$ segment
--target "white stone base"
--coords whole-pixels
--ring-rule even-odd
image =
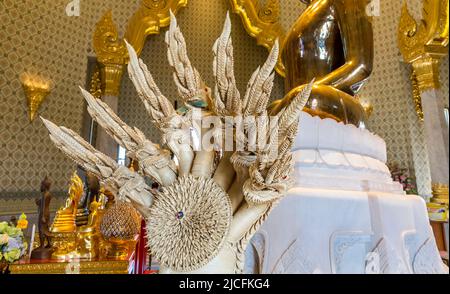
[[[392,181],[386,162],[386,149],[384,141],[366,130],[361,130],[349,125],[343,125],[327,119],[324,120],[302,113],[300,134],[295,145],[294,157],[296,164],[295,174],[296,185],[274,210],[248,246],[246,262],[247,272],[296,274],[301,273],[448,273],[448,269],[441,260],[429,221],[425,201],[417,196],[405,195],[400,184]]]

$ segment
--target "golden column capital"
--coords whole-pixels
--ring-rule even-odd
[[[444,184],[437,183],[433,183],[432,185],[432,189],[433,197],[431,201],[434,203],[446,205],[448,206],[449,204],[449,186]]]
[[[103,94],[111,96],[119,96],[121,80],[123,75],[124,67],[128,60],[128,55],[124,41],[119,37],[117,28],[112,19],[112,11],[108,11],[96,25],[93,40],[94,49],[99,63]]]
[[[417,82],[417,86],[421,94],[422,93],[431,89],[436,89],[440,88],[439,74],[440,58],[436,58],[428,55],[425,55],[415,60],[411,63],[413,68],[414,73],[416,76]]]

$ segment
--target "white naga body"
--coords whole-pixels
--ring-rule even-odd
[[[231,23],[228,15],[221,35],[213,47],[214,54],[213,69],[215,84],[213,94],[205,85],[196,69],[192,66],[187,56],[185,40],[172,14],[170,28],[166,35],[169,62],[174,71],[173,77],[180,96],[188,111],[183,114],[174,109],[170,101],[160,91],[145,64],[139,59],[131,45],[127,44],[130,59],[128,73],[152,121],[162,134],[162,146],[155,144],[146,138],[140,130],[127,125],[104,103],[82,90],[91,116],[106,132],[128,151],[128,156],[137,160],[140,169],[136,172],[118,166],[116,162],[98,151],[72,131],[43,119],[56,146],[85,169],[96,174],[107,188],[116,193],[121,201],[130,201],[146,220],[149,248],[153,256],[161,265],[161,273],[242,273],[244,268],[244,253],[249,241],[267,217],[272,209],[292,185],[293,160],[291,150],[298,127],[299,115],[309,97],[313,83],[309,84],[278,116],[278,123],[274,126],[266,119],[251,131],[237,132],[237,125],[226,123],[226,117],[268,117],[266,110],[272,89],[279,48],[277,42],[265,63],[255,71],[242,98],[236,86],[233,67],[233,50],[231,38]],[[232,128],[235,140],[247,147],[248,143],[244,138],[254,131],[265,138],[268,149],[231,151],[227,150],[195,150],[191,138],[193,123],[192,114],[199,111],[203,117],[216,116],[223,125],[213,130],[219,139],[225,125]],[[145,183],[143,176],[149,177],[161,185],[160,192],[153,192]],[[277,150],[275,156],[266,150]]]

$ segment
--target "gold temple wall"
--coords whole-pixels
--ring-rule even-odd
[[[53,181],[53,191],[65,191],[75,165],[53,146],[43,125],[38,119],[29,124],[24,94],[18,76],[25,71],[36,71],[52,79],[55,85],[54,89],[42,106],[40,114],[56,123],[64,125],[77,131],[81,129],[84,103],[77,87],[86,85],[87,55],[92,54],[92,34],[95,24],[108,8],[112,8],[114,19],[122,35],[128,19],[139,5],[140,0],[81,0],[81,16],[69,18],[65,13],[65,7],[71,0],[1,0],[0,8],[0,199],[13,198],[29,198],[38,191],[41,180],[48,174]],[[401,62],[401,56],[396,43],[397,26],[401,9],[401,0],[381,0],[381,15],[374,18],[375,48],[375,66],[373,75],[361,94],[361,99],[374,104],[374,112],[370,120],[370,129],[387,141],[389,161],[396,161],[416,172],[420,193],[427,194],[430,180],[423,131],[415,113],[412,101],[409,77],[409,67]],[[228,0],[190,0],[187,8],[180,10],[178,20],[186,38],[191,59],[206,81],[211,85],[212,45],[221,30],[225,14],[229,7]],[[267,52],[264,48],[257,46],[255,40],[246,33],[237,14],[232,16],[233,36],[236,58],[236,75],[239,88],[242,93],[253,70],[265,60]],[[163,34],[149,37],[142,55],[164,93],[169,97],[178,97],[167,61]],[[158,138],[126,74],[124,74],[118,114],[127,122],[140,128],[152,138]],[[288,28],[305,7],[299,0],[281,0],[284,27]],[[443,96],[448,107],[448,57],[443,60],[441,78]],[[283,95],[283,81],[278,77],[273,94],[277,99]],[[411,10],[419,18],[421,9],[419,0],[409,1]]]
[[[84,102],[77,85],[85,86],[88,56],[92,51],[92,34],[95,24],[108,8],[113,9],[115,21],[121,28],[125,26],[129,18],[139,5],[139,1],[108,0],[80,0],[80,17],[70,17],[66,15],[65,9],[70,0],[1,0],[0,5],[0,214],[16,207],[19,211],[22,205],[25,210],[35,209],[34,198],[39,192],[40,183],[47,174],[53,182],[51,191],[60,195],[65,192],[75,165],[58,150],[49,139],[47,131],[40,120],[36,119],[33,123],[29,122],[25,97],[18,75],[25,71],[36,72],[52,80],[55,87],[41,107],[39,114],[57,123],[69,127],[78,132],[82,125]]]

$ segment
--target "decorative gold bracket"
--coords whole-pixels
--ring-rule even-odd
[[[271,50],[277,38],[282,46],[285,37],[285,33],[280,21],[280,5],[279,0],[268,0],[266,5],[260,5],[259,0],[230,0],[232,11],[240,16],[244,26],[249,35],[256,38],[258,45],[263,46],[269,50]],[[280,58],[276,69],[279,74],[284,77],[285,73],[284,65],[282,63]]]
[[[139,56],[145,44],[146,37],[152,34],[157,34],[160,32],[160,28],[168,26],[170,23],[170,10],[176,15],[180,8],[187,6],[189,0],[143,0],[141,6],[131,18],[129,21],[126,33],[125,38],[134,48]]]
[[[413,89],[413,96],[419,118],[423,121],[423,115],[420,94],[430,89],[436,89],[440,87],[439,76],[439,67],[441,58],[447,55],[448,51],[449,15],[449,4],[448,0],[428,0],[423,2],[423,9],[422,14],[423,18],[418,25],[414,18],[410,15],[405,1],[402,10],[398,32],[398,38],[399,48],[403,56],[404,61],[412,65],[412,73],[411,78]]]

